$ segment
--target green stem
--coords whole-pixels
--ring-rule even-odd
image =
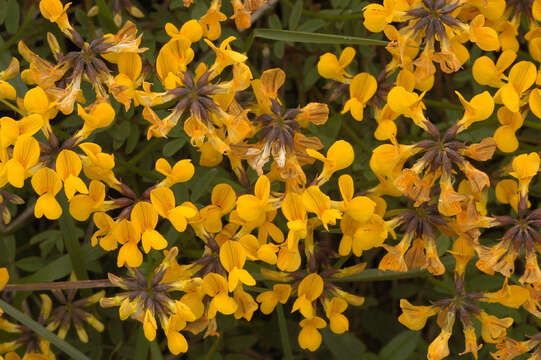
[[[350,124],[346,121],[342,121],[342,129],[346,131],[348,136],[350,136],[355,142],[357,144],[361,147],[363,151],[367,153],[371,153],[372,151],[365,143],[365,141],[358,136],[356,132]]]
[[[434,276],[426,270],[418,269],[410,270],[405,272],[391,271],[387,271],[376,269],[369,269],[350,276],[334,279],[331,281],[336,282],[365,282],[382,281],[414,278],[429,277]],[[447,270],[450,268],[454,261],[453,256],[445,256],[440,259]]]
[[[117,287],[114,285],[107,279],[102,280],[89,280],[71,281],[49,282],[38,283],[20,284],[9,284],[4,287],[3,291],[9,291],[13,292],[20,291],[39,291],[56,290],[60,289],[64,290],[69,289],[83,289],[113,287]]]
[[[524,126],[529,128],[538,129],[536,130],[541,130],[541,123],[533,122],[535,121],[525,120],[524,122]]]
[[[0,98],[0,102],[6,106],[13,111],[24,117],[26,114],[23,112],[18,108],[10,103],[4,99]]]
[[[303,9],[301,14],[309,17],[322,19],[332,21],[343,21],[359,19],[363,18],[363,13],[361,12],[346,14],[340,15],[336,15],[321,13]],[[293,3],[289,0],[282,0],[288,7],[293,8]]]
[[[277,314],[281,340],[282,346],[284,350],[284,358],[287,360],[293,360],[292,348],[290,343],[289,338],[286,319],[284,313],[283,306],[280,302],[275,309]]]
[[[141,176],[148,177],[154,180],[158,181],[162,178],[156,173],[147,171],[141,169],[134,165],[130,164],[131,163],[126,161],[119,159],[114,160],[116,161],[119,167]]]
[[[0,308],[6,313],[22,324],[53,344],[66,354],[72,359],[79,360],[89,360],[89,358],[74,347],[54,334],[32,319],[3,300],[0,300]]]
[[[425,105],[439,108],[454,110],[463,110],[463,107],[459,105],[442,101],[433,100],[429,99],[423,98],[423,103],[424,101]]]
[[[70,215],[69,210],[68,201],[63,194],[60,201],[62,206],[62,214],[58,221],[63,235],[64,243],[72,265],[72,268],[78,280],[88,280],[88,272],[87,274],[86,264],[83,259],[79,240],[76,234],[76,228],[74,220]]]
[[[204,358],[204,360],[210,360],[212,359],[214,354],[218,349],[222,336],[219,336],[215,341],[207,353]]]
[[[27,34],[27,27],[33,23],[32,20],[36,14],[33,4],[29,9],[25,16],[21,25],[16,33],[9,39],[5,43],[0,46],[0,54],[6,51],[19,40],[22,36]]]
[[[148,142],[146,146],[138,153],[131,158],[127,163],[131,165],[135,165],[136,164],[144,157],[150,152],[156,148],[156,147],[162,143],[160,140],[156,139],[152,139],[152,140]]]

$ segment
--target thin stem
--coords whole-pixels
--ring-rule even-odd
[[[127,163],[130,165],[134,165],[160,144],[162,142],[157,139],[152,139],[142,150],[131,158]]]
[[[10,103],[4,99],[0,98],[0,102],[2,103],[10,109],[24,117],[26,114],[23,112],[18,108]]]
[[[365,144],[364,140],[359,137],[351,125],[346,121],[342,121],[341,127],[342,125],[342,127],[347,133],[355,142],[357,144],[361,147],[363,151],[367,153],[371,153],[373,151]]]
[[[34,212],[35,202],[33,202],[7,226],[0,232],[0,235],[5,236],[13,233],[26,223],[27,220],[33,216]]]
[[[289,338],[286,319],[284,313],[283,306],[280,302],[276,308],[280,333],[281,341],[284,352],[284,358],[287,360],[293,360],[292,348],[290,343]]]
[[[208,360],[212,359],[214,354],[215,354],[218,349],[218,347],[222,338],[220,335],[215,341],[211,347],[206,355],[205,354],[204,360]]]
[[[529,128],[538,129],[536,130],[541,130],[541,123],[539,123],[532,121],[527,120],[525,121],[524,122],[524,126]]]
[[[434,100],[423,98],[423,102],[428,106],[436,107],[445,109],[454,110],[463,110],[463,107],[459,105],[442,101]]]
[[[85,280],[71,281],[49,282],[38,283],[20,284],[10,284],[6,285],[3,291],[9,291],[13,292],[20,291],[38,291],[57,290],[80,289],[102,288],[113,287],[117,287],[114,285],[107,279],[103,279],[101,280]]]

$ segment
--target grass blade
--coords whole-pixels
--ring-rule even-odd
[[[281,340],[284,352],[284,359],[289,360],[293,360],[293,356],[292,349],[289,338],[286,319],[284,313],[283,306],[280,302],[275,309],[277,314]]]
[[[76,227],[75,223],[69,212],[69,206],[66,198],[62,194],[60,201],[62,208],[62,214],[59,220],[60,229],[63,234],[64,244],[70,258],[73,269],[78,280],[88,280],[88,275],[86,267],[86,263],[83,258],[81,249],[81,245],[77,236]]]
[[[267,39],[291,42],[326,44],[336,44],[359,45],[372,45],[385,46],[389,43],[387,41],[364,38],[330,34],[326,34],[274,29],[259,29],[255,29],[255,36],[258,37]]]
[[[59,349],[69,356],[69,358],[76,360],[89,360],[89,358],[74,347],[51,332],[32,319],[3,300],[0,300],[0,308],[6,313],[22,324],[30,329],[53,344]]]

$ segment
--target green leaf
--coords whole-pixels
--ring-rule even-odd
[[[139,327],[137,331],[136,344],[134,351],[134,360],[144,360],[148,359],[148,354],[150,346],[149,342],[146,338],[142,327]]]
[[[310,19],[310,20],[303,22],[297,29],[298,31],[305,32],[313,32],[317,30],[326,25],[326,22],[320,19]]]
[[[386,345],[382,348],[379,354],[382,360],[403,360],[408,358],[414,351],[417,345],[420,338],[420,332],[407,330],[396,336]]]
[[[8,0],[5,21],[6,30],[11,34],[15,34],[19,28],[20,18],[20,12],[19,5],[17,0]]]
[[[174,9],[180,8],[180,7],[184,6],[184,4],[182,0],[174,0],[170,2],[169,8],[173,10]]]
[[[263,29],[259,28],[255,30],[256,37],[259,37],[267,39],[292,42],[328,44],[337,44],[360,45],[372,45],[385,46],[389,43],[387,41],[356,37],[339,35],[315,33],[297,31],[270,29]]]
[[[201,168],[197,168],[194,178],[190,181],[191,185],[191,202],[197,202],[201,197],[204,193],[209,192],[209,188],[218,171],[216,168],[209,169]]]
[[[0,0],[0,24],[3,24],[7,14],[7,1],[5,0]]]
[[[46,260],[41,258],[42,257],[34,256],[31,256],[18,260],[15,264],[18,268],[24,271],[29,272],[33,272],[38,270],[43,267],[46,263]]]
[[[279,17],[275,14],[272,14],[268,19],[270,28],[275,29],[281,29],[282,27],[282,25]]]
[[[63,232],[64,244],[70,258],[77,279],[82,280],[88,280],[88,275],[86,265],[84,261],[74,219],[71,216],[69,212],[69,206],[64,194],[62,193],[60,201],[62,208],[62,214],[59,220],[60,229]]]
[[[152,360],[162,360],[164,359],[162,353],[162,352],[157,342],[155,341],[153,341],[150,345],[150,351]]]
[[[333,355],[338,360],[358,359],[366,350],[365,345],[351,333],[347,332],[342,334],[336,334],[326,328],[322,331],[323,341]]]
[[[30,329],[38,335],[44,338],[53,344],[66,354],[72,359],[77,360],[89,360],[89,358],[74,347],[54,334],[32,319],[9,304],[2,300],[0,300],[0,308],[6,313]]]
[[[293,355],[291,345],[289,340],[290,338],[288,334],[287,324],[283,308],[283,304],[279,303],[276,308],[277,315],[281,341],[284,353],[284,358],[287,360],[293,360]]]
[[[297,0],[291,10],[291,13],[289,17],[289,29],[294,31],[297,27],[299,23],[301,17],[303,6],[303,0]]]
[[[13,281],[13,283],[28,283],[39,282],[54,281],[62,278],[70,274],[72,270],[71,262],[69,255],[64,255],[42,267],[40,270],[29,276]],[[82,257],[86,264],[96,260],[103,256],[106,253],[98,247],[94,248],[89,245],[84,245],[81,249]]]
[[[166,157],[170,157],[177,153],[184,146],[186,142],[186,138],[182,137],[180,137],[166,143],[163,148],[163,155]]]

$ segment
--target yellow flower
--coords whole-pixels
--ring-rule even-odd
[[[98,212],[93,215],[93,220],[98,229],[92,236],[91,241],[92,246],[96,246],[99,243],[102,248],[107,251],[111,251],[117,248],[117,242],[112,232],[115,222],[111,217],[104,212]]]
[[[70,24],[66,13],[71,3],[67,3],[67,4],[63,6],[60,0],[41,0],[39,5],[40,9],[42,15],[51,22],[55,23],[59,26],[60,30],[71,36],[69,30],[73,29]]]
[[[159,77],[166,89],[171,89],[177,87],[179,81],[181,81],[182,72],[187,70],[187,65],[194,59],[194,51],[190,48],[191,43],[187,38],[181,37],[173,39],[165,44],[160,50],[156,59],[156,71]],[[144,104],[148,106],[152,104]]]
[[[115,176],[112,170],[115,165],[114,155],[105,153],[102,152],[101,146],[93,143],[84,143],[79,145],[79,148],[84,152],[86,156],[81,156],[84,173],[89,179],[103,181],[108,185],[118,190],[120,189],[120,181]]]
[[[140,201],[135,204],[131,212],[130,218],[131,222],[138,232],[142,234],[142,243],[143,249],[147,254],[152,249],[161,250],[167,247],[167,241],[159,232],[155,230],[158,220],[158,213],[151,203]]]
[[[495,65],[492,59],[486,56],[481,56],[475,60],[472,70],[473,76],[476,82],[482,85],[487,85],[496,88],[500,88],[505,84],[503,80],[507,78],[503,73],[515,60],[517,56],[515,52],[510,50],[505,50],[499,57]]]
[[[338,297],[334,297],[329,301],[324,304],[326,315],[330,322],[330,328],[333,333],[337,334],[341,334],[349,330],[349,322],[347,318],[343,313],[347,308],[348,304],[344,299]]]
[[[501,289],[495,292],[489,292],[483,293],[481,300],[490,303],[499,303],[507,307],[514,308],[518,308],[528,300],[530,296],[528,289],[518,285],[508,285],[508,278],[505,278],[504,283]]]
[[[55,197],[62,188],[62,181],[54,170],[47,168],[40,168],[32,177],[31,182],[34,189],[39,196],[34,209],[34,214],[36,218],[40,218],[44,215],[48,220],[56,220],[62,215],[62,209]]]
[[[144,334],[147,340],[150,341],[154,341],[154,340],[156,336],[157,325],[155,317],[151,313],[150,309],[146,309],[145,316],[144,314],[143,324]]]
[[[113,228],[113,236],[118,243],[122,244],[118,254],[117,265],[119,267],[126,265],[129,267],[136,268],[142,264],[143,256],[138,247],[141,235],[139,231],[131,221],[125,219],[117,223]]]
[[[142,68],[142,61],[140,55],[137,53],[120,53],[118,56],[117,65],[119,74],[114,77],[113,82],[109,85],[110,91],[116,100],[124,105],[126,111],[130,110],[131,100],[135,98],[137,93],[136,90],[141,83],[143,78],[140,79]],[[136,104],[140,102],[137,100]]]
[[[152,190],[150,194],[150,199],[152,204],[160,216],[169,220],[173,225],[177,231],[181,232],[185,231],[187,224],[187,218],[191,218],[197,215],[197,211],[187,203],[175,207],[175,199],[173,191],[166,187],[160,187]]]
[[[494,101],[492,97],[488,91],[484,91],[483,93],[476,95],[468,102],[458,91],[454,91],[457,95],[465,110],[463,117],[456,123],[460,126],[460,130],[466,129],[473,123],[485,120],[491,115],[494,109]]]
[[[485,19],[483,15],[479,14],[470,22],[469,33],[470,37],[470,41],[476,43],[479,48],[485,51],[495,51],[500,48],[500,44],[497,32],[491,27],[485,26]]]
[[[220,74],[227,67],[237,63],[242,63],[247,60],[247,56],[235,51],[231,49],[230,43],[236,39],[234,36],[230,36],[222,41],[219,47],[216,47],[210,40],[204,39],[208,46],[216,53],[216,58],[214,63],[209,70],[212,78]]]
[[[79,138],[78,141],[86,139],[91,133],[97,129],[106,127],[110,125],[114,119],[115,115],[115,111],[110,104],[106,102],[103,102],[95,106],[92,106],[90,112],[86,112],[85,110],[81,105],[77,104],[78,114],[84,121],[83,128],[75,136]]]
[[[516,113],[519,111],[523,101],[522,97],[529,88],[536,82],[537,72],[535,65],[533,63],[526,61],[520,61],[513,66],[510,71],[508,77],[508,83],[502,86],[497,92],[495,96],[496,102],[501,103],[512,112]]]
[[[272,210],[272,208],[269,203],[270,191],[270,182],[267,176],[261,175],[256,182],[254,190],[254,195],[249,194],[240,196],[237,200],[237,211],[239,216],[244,220],[250,222],[259,221],[264,218],[267,211]]]
[[[205,15],[202,16],[199,22],[203,29],[203,33],[205,37],[212,41],[218,39],[221,34],[221,29],[220,22],[227,21],[227,16],[220,11],[221,5],[221,0],[212,0],[211,4],[208,9]]]
[[[365,28],[372,32],[381,32],[387,24],[400,19],[400,12],[407,10],[409,6],[408,1],[398,0],[384,0],[383,5],[377,4],[369,4],[363,8],[364,22],[363,24]]]
[[[177,183],[186,182],[192,178],[195,172],[195,168],[191,162],[191,159],[186,159],[180,160],[173,165],[173,168],[165,159],[161,158],[156,161],[155,167],[156,171],[167,177],[157,186],[170,187]]]
[[[56,161],[56,169],[57,173],[64,183],[64,189],[67,199],[71,200],[75,193],[78,192],[84,194],[88,194],[88,189],[86,185],[79,176],[82,169],[82,163],[79,155],[72,151],[64,149],[58,154]]]
[[[296,248],[298,244],[298,240],[306,236],[307,225],[306,210],[301,195],[292,192],[288,192],[285,197],[282,203],[281,210],[287,220],[288,220],[287,225],[289,231],[287,239],[288,248],[291,250]]]
[[[505,179],[500,181],[496,184],[495,191],[496,198],[500,203],[505,204],[509,204],[516,211],[518,211],[519,194],[518,189],[518,185],[516,181],[511,179]]]
[[[487,314],[485,311],[481,311],[479,315],[475,315],[482,324],[482,329],[481,334],[484,341],[488,343],[498,343],[505,338],[507,328],[511,326],[513,322],[513,319],[509,317],[500,319],[492,315]]]
[[[212,205],[209,205],[200,210],[200,215],[203,221],[203,226],[208,232],[215,233],[222,231],[222,225],[221,218],[231,212],[235,205],[237,199],[236,194],[232,187],[227,184],[218,184],[213,189],[211,195],[211,201]]]
[[[92,180],[89,187],[87,194],[82,194],[76,195],[70,200],[69,209],[70,213],[73,217],[75,219],[79,221],[86,221],[92,212],[105,210],[104,203],[106,194],[105,193],[105,185],[101,182],[96,180]]]
[[[321,344],[322,338],[321,334],[318,330],[326,327],[327,323],[322,318],[318,317],[314,317],[312,318],[305,319],[300,322],[301,330],[298,336],[298,340],[299,344],[302,349],[306,349],[313,352],[317,350]]]
[[[337,209],[331,208],[331,201],[329,197],[323,193],[321,191],[319,187],[314,185],[306,189],[302,194],[302,198],[304,205],[308,211],[316,214],[323,224],[326,230],[328,230],[328,224],[335,225],[337,220],[342,218],[341,212]]]
[[[344,108],[341,113],[344,114],[350,110],[354,119],[358,121],[362,121],[366,104],[372,97],[375,93],[377,89],[377,81],[373,76],[367,73],[360,73],[355,76],[351,82],[349,87],[350,99],[345,103]]]
[[[327,152],[327,157],[313,149],[307,148],[306,153],[310,156],[323,162],[324,165],[321,173],[318,177],[318,184],[321,184],[329,180],[332,175],[337,171],[339,171],[348,167],[353,163],[354,155],[353,147],[345,140],[338,140],[331,145]]]
[[[17,121],[9,117],[4,117],[0,118],[0,144],[3,149],[5,149],[9,146],[14,144],[19,137],[25,135],[31,136],[39,131],[43,124],[43,118],[38,114],[31,114]]]
[[[291,312],[300,311],[302,315],[306,318],[310,318],[314,317],[314,313],[313,302],[323,293],[324,283],[323,279],[318,273],[312,273],[303,278],[303,279],[299,284],[297,291],[297,298],[294,303]]]
[[[203,34],[203,29],[200,23],[196,19],[191,19],[183,24],[179,30],[171,23],[166,23],[165,28],[166,33],[173,39],[180,38],[178,37],[186,38],[193,43],[198,41],[202,38]]]
[[[0,290],[4,289],[9,280],[9,273],[7,269],[8,268],[3,267],[1,268],[0,269]]]
[[[368,221],[372,216],[376,207],[376,203],[367,196],[354,196],[354,188],[352,176],[346,174],[339,177],[339,187],[343,200],[343,205],[341,209],[344,213],[350,216],[355,220],[362,223]]]
[[[204,293],[212,298],[208,308],[208,318],[211,319],[215,318],[217,311],[225,315],[230,315],[236,312],[238,306],[235,300],[228,295],[228,284],[226,279],[221,275],[214,273],[208,273],[203,279],[203,289]]]
[[[30,176],[31,176],[31,170],[38,162],[40,154],[40,147],[37,141],[32,137],[28,135],[18,136],[15,144],[12,157],[5,165],[4,170],[6,171],[8,183],[17,188],[22,188],[24,184],[24,180]]]
[[[523,154],[518,156],[513,159],[512,164],[512,170],[509,174],[519,180],[519,188],[521,196],[525,197],[528,192],[528,188],[531,181],[536,174],[539,170],[540,164],[540,156],[536,153],[532,153],[528,154]]]
[[[389,106],[395,113],[403,115],[413,120],[416,125],[426,130],[426,125],[423,123],[428,122],[423,113],[425,106],[421,99],[424,97],[424,92],[420,95],[408,90],[401,86],[394,86],[389,92],[387,96],[387,103]]]
[[[351,47],[346,47],[342,52],[339,59],[334,54],[330,53],[326,53],[321,56],[317,65],[317,68],[320,75],[325,78],[334,80],[345,83],[348,82],[351,76],[345,69],[353,60],[356,54],[355,50]]]
[[[232,291],[236,289],[239,282],[246,285],[251,286],[255,286],[255,281],[248,271],[243,269],[246,259],[246,254],[244,248],[238,241],[229,240],[221,245],[219,255],[220,261],[225,270],[229,273],[228,279],[229,291]]]
[[[495,132],[493,137],[497,145],[498,149],[506,153],[513,152],[518,149],[519,143],[515,133],[519,129],[522,127],[524,120],[524,116],[519,112],[514,113],[506,107],[500,107],[497,112],[498,120],[501,125]]]
[[[273,284],[273,290],[266,291],[262,293],[257,296],[256,301],[260,303],[260,309],[262,313],[267,315],[271,313],[274,309],[278,303],[285,304],[288,300],[291,293],[291,286],[287,284]]]
[[[243,318],[248,321],[250,321],[254,313],[258,309],[258,305],[250,294],[243,290],[242,286],[239,286],[236,290],[234,294],[234,299],[237,304],[237,309],[234,314],[235,319],[239,319]]]
[[[423,329],[426,324],[427,319],[432,316],[436,315],[440,309],[434,306],[418,306],[412,305],[409,301],[405,299],[400,299],[400,306],[402,310],[402,314],[398,317],[398,321],[405,326],[412,330],[417,331]]]
[[[19,73],[20,68],[20,64],[17,58],[13,57],[8,67],[4,70],[0,71],[0,99],[16,100],[16,91],[14,87],[9,83],[6,80],[12,79],[14,77]]]
[[[430,360],[441,360],[447,357],[450,353],[448,345],[448,342],[452,334],[452,333],[446,330],[447,329],[442,329],[440,333],[431,343],[428,348],[427,359]]]

